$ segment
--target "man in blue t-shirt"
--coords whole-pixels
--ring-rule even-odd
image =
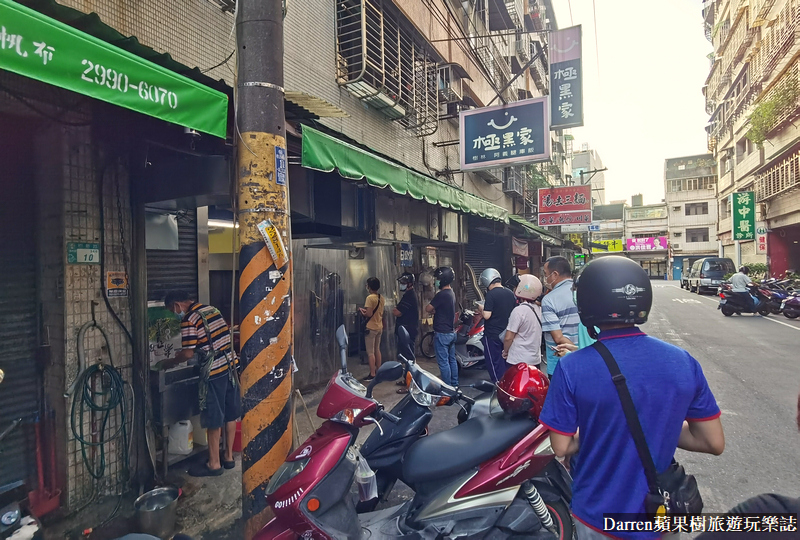
[[[576,292],[581,321],[592,333],[595,326],[600,329],[599,340],[609,349],[625,378],[658,473],[669,467],[676,448],[719,455],[725,447],[719,409],[698,362],[684,350],[646,335],[636,325],[646,322],[652,303],[652,289],[647,275],[639,265],[627,258],[612,255],[590,263],[578,279]],[[550,430],[553,450],[559,456],[570,456],[580,450],[581,466],[574,476],[572,507],[579,539],[603,538],[604,513],[643,513],[648,488],[644,471],[615,386],[608,368],[599,353],[591,346],[562,357],[552,380],[540,419]],[[614,532],[605,535],[627,539],[659,538],[659,532]]]

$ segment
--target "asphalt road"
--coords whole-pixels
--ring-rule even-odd
[[[725,317],[717,309],[718,297],[694,294],[680,289],[675,282],[654,282],[654,306],[648,323],[642,327],[647,333],[688,350],[700,363],[723,413],[722,420],[726,437],[726,450],[720,457],[679,451],[675,457],[698,479],[705,503],[705,512],[723,512],[749,497],[768,492],[800,497],[800,437],[796,422],[797,398],[800,391],[800,320],[789,320],[781,315],[765,317],[749,315]],[[457,409],[443,406],[435,411],[429,430],[435,433],[455,426]],[[410,489],[398,483],[388,502],[389,507],[414,496]],[[483,370],[468,370],[461,373],[461,384],[489,377]],[[428,370],[438,373],[435,362],[420,359]]]
[[[650,319],[643,328],[647,333],[688,350],[700,363],[721,409],[727,447],[721,457],[678,451],[676,457],[698,480],[705,503],[705,512],[721,512],[754,495],[770,492],[793,496],[800,496],[800,438],[796,421],[798,393],[800,389],[800,321],[787,319],[781,315],[736,315],[725,318],[717,308],[717,296],[699,295],[680,289],[675,282],[654,283],[654,305]]]

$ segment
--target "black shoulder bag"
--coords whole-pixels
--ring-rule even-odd
[[[650,514],[699,514],[703,508],[703,503],[695,477],[686,473],[683,467],[674,460],[665,472],[658,474],[650,452],[627,385],[612,354],[602,342],[596,341],[593,346],[606,363],[619,396],[627,422],[641,461],[644,467],[648,485],[648,493],[645,500],[645,513]]]

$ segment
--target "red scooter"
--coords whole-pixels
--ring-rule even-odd
[[[379,430],[383,421],[398,423],[401,419],[385,411],[372,396],[374,385],[401,377],[403,367],[397,362],[384,363],[366,389],[346,370],[347,339],[343,326],[337,332],[343,368],[332,377],[316,413],[327,421],[289,457],[273,476],[266,490],[267,500],[276,517],[257,534],[256,540],[324,539],[371,540],[405,539],[432,540],[447,538],[482,539],[539,538],[572,539],[573,525],[568,508],[571,497],[571,478],[552,452],[547,429],[527,415],[512,417],[492,415],[475,417],[450,430],[421,438],[408,449],[403,460],[404,478],[416,492],[413,499],[395,507],[358,515],[350,492],[355,478],[361,500],[370,499],[376,490],[369,483],[374,477],[354,444],[360,428],[373,423]],[[442,394],[459,392],[427,373],[412,385],[412,391],[429,394],[434,405]]]

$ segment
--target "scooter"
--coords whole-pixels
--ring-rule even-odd
[[[800,294],[795,293],[783,301],[781,307],[782,312],[785,317],[791,319],[797,319],[800,315]]]
[[[488,381],[483,381],[460,388],[472,387],[483,391],[475,400],[459,391],[449,391],[449,387],[442,388],[443,399],[433,402],[428,391],[430,386],[436,377],[416,364],[410,339],[405,328],[398,329],[398,359],[406,365],[409,391],[403,399],[389,412],[401,419],[397,426],[389,422],[381,422],[382,430],[373,430],[359,451],[370,467],[375,472],[378,496],[367,501],[359,502],[356,506],[358,513],[373,512],[379,503],[385,502],[398,479],[408,484],[403,474],[402,459],[408,449],[418,440],[428,434],[428,425],[432,417],[432,409],[441,405],[458,405],[460,409],[457,417],[459,424],[477,415],[502,412],[496,397],[494,384]]]
[[[720,288],[718,309],[721,310],[724,316],[728,317],[734,314],[753,313],[757,313],[763,316],[768,316],[771,312],[770,304],[771,294],[768,290],[760,288],[754,285],[749,286],[750,294],[756,298],[753,307],[738,293],[732,292],[730,284],[723,283]]]
[[[354,444],[360,428],[373,423],[382,430],[383,420],[398,426],[402,419],[387,411],[371,396],[376,384],[396,380],[403,371],[399,362],[384,362],[366,389],[347,371],[344,357],[343,368],[332,377],[316,413],[328,420],[289,457],[273,476],[266,489],[267,501],[276,516],[256,536],[256,540],[334,539],[361,540],[469,538],[473,539],[548,538],[571,539],[574,526],[568,508],[571,492],[569,474],[555,458],[550,446],[548,429],[526,415],[514,417],[478,416],[450,430],[422,438],[410,446],[403,459],[403,475],[415,491],[413,499],[395,507],[359,516],[348,492],[357,477],[360,499],[373,497],[372,472]],[[434,402],[446,392],[458,392],[432,376],[418,389]],[[337,329],[337,339],[343,355],[348,343],[344,327]]]
[[[481,315],[471,310],[464,310],[459,318],[460,324],[456,329],[455,353],[459,366],[463,369],[468,369],[482,363],[485,359],[482,339],[484,331],[484,320]]]

